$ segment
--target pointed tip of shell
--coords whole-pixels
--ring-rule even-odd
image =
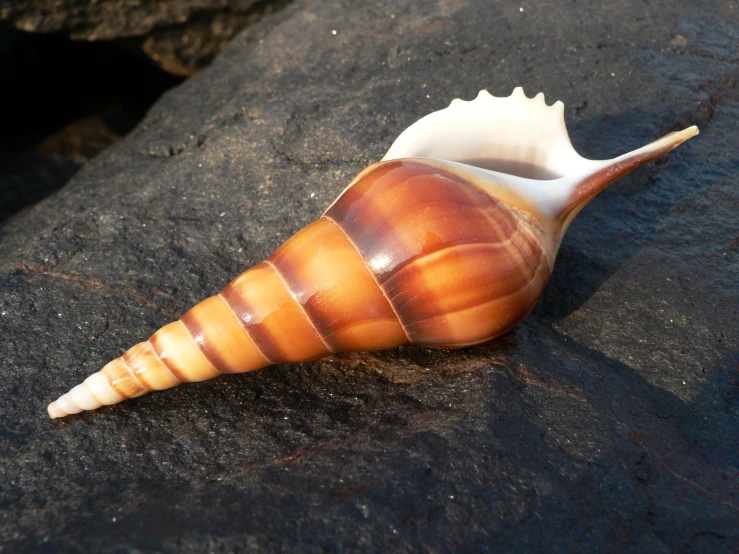
[[[591,173],[572,180],[568,191],[560,197],[562,201],[559,213],[562,223],[562,235],[572,220],[588,202],[612,183],[629,172],[668,153],[699,133],[697,126],[692,126],[680,131],[672,132],[642,147],[612,159],[598,162]]]
[[[64,417],[68,415],[75,414],[88,410],[93,410],[103,405],[93,395],[84,383],[75,387],[67,393],[62,395],[55,401],[49,404],[47,409],[49,416],[53,419]]]
[[[699,134],[700,134],[699,128],[695,125],[693,125],[683,130],[678,132],[680,134],[684,136],[686,140],[695,136]]]
[[[639,149],[633,151],[616,159],[640,156],[646,156],[650,160],[667,153],[673,150],[686,141],[699,134],[699,128],[694,125],[682,130],[669,133]]]
[[[672,150],[684,142],[699,134],[700,132],[697,126],[693,125],[685,129],[671,133],[655,141],[655,145],[660,145],[668,151]]]

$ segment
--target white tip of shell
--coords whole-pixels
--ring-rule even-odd
[[[57,400],[48,405],[48,410],[49,416],[54,419],[81,412],[83,410],[75,404],[73,400],[69,397],[69,393],[67,393],[58,398]]]
[[[60,397],[49,405],[47,409],[50,417],[54,419],[81,412],[87,410],[94,410],[102,405],[91,393],[89,389],[83,384],[76,386],[70,391]]]

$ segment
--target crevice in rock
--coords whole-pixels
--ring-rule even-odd
[[[260,21],[270,14],[282,9],[295,0],[258,0],[246,10],[231,7],[226,9],[224,5],[205,7],[194,12],[187,21],[180,24],[170,24],[156,27],[144,36],[126,39],[128,44],[142,52],[153,60],[164,70],[175,75],[189,76],[210,64],[216,56],[236,34],[243,29]]]
[[[161,70],[143,56],[108,42],[74,42],[61,35],[44,35],[5,30],[0,33],[0,68],[13,86],[6,89],[4,95],[3,133],[0,139],[0,222],[60,188],[90,159],[129,132],[143,117],[150,106],[166,91],[183,80]]]

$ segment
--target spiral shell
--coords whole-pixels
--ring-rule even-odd
[[[200,302],[177,321],[167,325],[48,406],[52,418],[94,409],[182,383],[262,368],[271,364],[313,360],[337,352],[386,349],[410,342],[431,347],[461,347],[487,341],[514,327],[533,309],[549,277],[562,237],[573,218],[595,195],[624,173],[673,149],[698,132],[694,126],[613,160],[597,161],[580,158],[568,140],[561,101],[547,107],[542,94],[530,100],[517,88],[511,97],[496,98],[483,91],[474,102],[453,101],[449,108],[430,114],[403,132],[380,162],[362,171],[320,218],[291,237],[266,260],[238,276],[217,295]]]

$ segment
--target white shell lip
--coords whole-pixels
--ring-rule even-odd
[[[564,119],[564,105],[560,100],[548,107],[542,92],[529,99],[521,87],[517,87],[509,97],[494,97],[483,89],[473,101],[455,100],[445,109],[427,115],[406,129],[391,146],[382,161],[412,158],[425,160],[433,165],[450,168],[467,175],[493,196],[506,195],[518,206],[534,214],[544,226],[560,228],[556,234],[559,241],[573,216],[597,194],[625,173],[670,151],[699,132],[695,126],[670,134],[643,147],[609,160],[589,160],[579,155],[571,144]]]
[[[575,150],[569,138],[564,118],[564,104],[560,101],[547,106],[543,92],[529,99],[521,87],[516,87],[509,97],[494,97],[483,89],[473,101],[453,100],[447,108],[427,115],[406,129],[396,140],[386,154],[383,161],[405,158],[428,158],[460,163],[519,177],[538,180],[550,180],[589,170],[597,162],[583,158]]]

